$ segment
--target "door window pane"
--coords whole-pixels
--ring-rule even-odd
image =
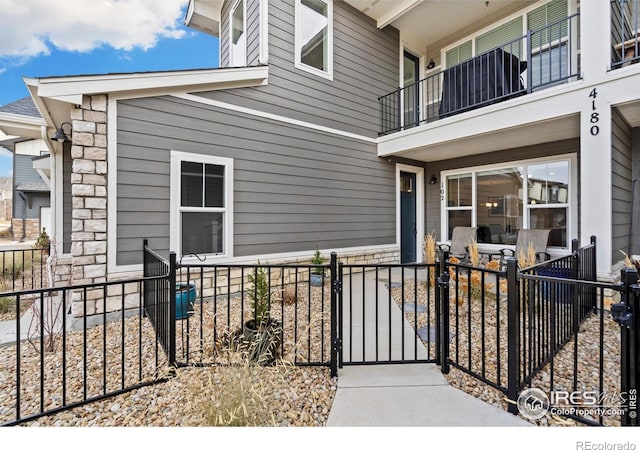
[[[328,4],[321,0],[301,0],[300,17],[300,42],[301,46],[300,53],[300,61],[304,64],[325,72],[328,72],[328,34],[329,30],[328,11]]]
[[[183,212],[181,216],[182,222],[182,255],[193,253],[200,254],[217,254],[223,252],[223,213],[219,212]]]
[[[518,232],[522,227],[523,219],[521,201],[518,196],[522,193],[523,167],[510,168],[479,172],[477,176],[477,227],[490,236],[491,242],[501,244],[515,244]]]

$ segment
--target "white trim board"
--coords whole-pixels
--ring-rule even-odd
[[[228,264],[237,264],[254,262],[259,260],[262,263],[276,264],[296,259],[310,260],[313,256],[312,252],[308,251],[300,251],[298,252],[289,252],[269,254],[243,256],[230,258],[223,260],[215,260],[215,263]],[[386,244],[382,245],[338,248],[320,249],[322,255],[327,260],[332,252],[336,252],[338,259],[343,257],[365,253],[399,252],[399,248],[397,244]],[[127,273],[137,272],[141,272],[143,268],[142,264],[128,265],[114,266],[113,270],[109,269],[108,276],[121,276]],[[188,264],[189,260],[185,259],[183,263]],[[205,260],[205,264],[212,262]]]
[[[173,94],[173,96],[179,98],[216,107],[259,117],[284,123],[311,129],[365,142],[375,144],[379,143],[377,139],[356,134],[303,121],[275,114],[265,112],[232,104],[206,98],[191,94]]]
[[[57,77],[37,79],[25,79],[26,84],[35,88],[38,97],[45,97],[58,98],[63,101],[77,102],[77,98],[86,95],[108,93],[110,95],[135,91],[142,92],[152,92],[157,95],[164,91],[173,92],[180,90],[187,91],[218,89],[217,85],[224,84],[226,89],[235,86],[260,85],[265,84],[268,78],[268,66],[263,66],[251,67],[160,72],[64,77]]]

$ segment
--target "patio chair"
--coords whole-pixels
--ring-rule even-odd
[[[443,243],[439,245],[440,250],[444,251],[447,250],[450,256],[454,256],[462,262],[466,262],[468,259],[468,249],[469,243],[476,240],[476,227],[466,227],[456,226],[453,230],[450,244]]]
[[[525,229],[518,231],[518,234],[515,249],[507,248],[500,250],[500,257],[501,267],[504,271],[506,267],[506,257],[515,257],[517,258],[521,251],[527,253],[530,245],[532,245],[536,256],[536,263],[550,259],[550,255],[546,252],[548,244],[550,229]]]

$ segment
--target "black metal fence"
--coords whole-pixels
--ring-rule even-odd
[[[164,350],[170,365],[175,365],[175,335],[176,325],[175,321],[176,309],[176,277],[176,259],[175,254],[171,253],[168,262],[148,247],[148,240],[143,241],[143,268],[144,288],[142,296],[143,312],[149,319],[156,333],[156,338]]]
[[[283,265],[242,264],[224,265],[196,261],[178,264],[176,284],[190,295],[177,301],[176,360],[179,365],[208,365],[228,362],[231,350],[242,349],[242,343],[246,341],[259,317],[265,317],[274,326],[276,337],[272,356],[302,366],[331,366],[333,341],[331,332],[333,283],[336,273],[329,264],[315,265],[311,264]]]
[[[166,281],[166,274],[156,277],[104,283],[38,289],[0,293],[0,302],[10,301],[15,313],[14,319],[3,323],[3,334],[0,349],[0,382],[3,392],[0,402],[0,425],[14,425],[116,395],[165,380],[169,363],[156,337],[156,333],[150,322],[143,317],[142,306],[129,306],[131,296],[139,299],[139,293],[144,293],[146,285]],[[15,333],[12,339],[6,331],[9,324]]]
[[[453,367],[503,393],[509,401],[509,411],[517,415],[519,394],[526,388],[536,388],[548,394],[564,392],[574,395],[572,402],[547,404],[557,414],[566,416],[588,425],[607,425],[632,424],[631,401],[623,401],[626,395],[632,396],[637,388],[637,334],[627,313],[632,310],[633,292],[640,292],[635,271],[631,278],[635,287],[626,289],[629,293],[627,303],[617,307],[623,310],[618,316],[627,318],[626,340],[620,349],[620,329],[611,313],[616,307],[609,306],[618,294],[625,291],[624,284],[596,282],[596,240],[592,236],[590,244],[578,249],[577,240],[573,241],[571,254],[519,270],[516,258],[508,259],[506,272],[454,263],[444,254],[441,259],[441,275],[438,280],[442,313],[442,352],[440,361],[444,374]],[[598,399],[597,407],[580,396],[586,393]]]
[[[448,253],[444,253],[440,259],[442,277],[438,280],[441,288],[442,333],[441,331],[442,353],[441,365],[444,373],[448,373],[451,366],[505,393],[508,385],[507,373],[508,349],[511,337],[508,333],[508,312],[506,308],[507,288],[505,272],[488,268],[476,267],[449,261]]]
[[[144,275],[141,279],[0,294],[0,299],[14,297],[16,307],[30,301],[30,326],[18,314],[14,320],[17,339],[0,347],[1,379],[10,403],[0,405],[0,424],[16,424],[164,380],[178,367],[234,363],[231,355],[245,348],[249,336],[274,336],[273,356],[298,365],[331,367],[332,377],[342,365],[438,362],[445,374],[453,367],[505,394],[510,402],[509,410],[516,414],[518,394],[526,387],[537,387],[545,392],[564,391],[568,392],[625,393],[626,397],[616,399],[625,413],[617,423],[603,413],[587,414],[575,410],[565,415],[589,425],[637,425],[635,395],[638,384],[639,321],[633,314],[639,310],[640,287],[637,272],[623,272],[623,284],[595,282],[596,241],[593,237],[590,244],[580,249],[574,240],[572,254],[518,271],[515,258],[508,261],[506,272],[498,270],[500,264],[472,267],[449,259],[444,253],[436,264],[339,264],[335,253],[328,264],[264,265],[176,263],[174,254],[165,259],[144,245]],[[260,331],[256,324],[275,324]],[[618,294],[622,302],[610,305]]]
[[[30,248],[26,249],[22,248],[0,250],[0,292],[43,288],[49,285],[48,278],[47,263],[47,259],[50,253],[50,247],[44,248]]]
[[[612,54],[612,69],[617,69],[637,62],[640,58],[640,0],[611,0],[611,7]]]
[[[522,37],[495,48],[378,98],[380,108],[381,128],[379,134],[383,135],[445,118],[460,113],[506,100],[544,88],[579,78],[578,47],[579,14],[575,14],[536,30],[530,30]]]
[[[407,363],[412,362],[433,362],[437,360],[439,316],[435,282],[438,276],[436,264],[380,264],[376,265],[340,263],[338,268],[340,287],[338,302],[339,323],[338,328],[338,340],[340,344],[339,365]]]

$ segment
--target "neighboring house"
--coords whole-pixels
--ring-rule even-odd
[[[12,204],[9,209],[13,215],[7,217],[11,222],[14,240],[36,239],[43,229],[51,232],[50,205],[50,174],[49,139],[42,139],[42,133],[46,131],[46,127],[32,99],[28,97],[0,107],[0,129],[5,129],[5,136],[0,137],[0,144],[9,149],[13,152],[12,187]],[[16,133],[16,135],[7,135],[11,133]]]
[[[5,222],[10,222],[12,218],[12,208],[13,186],[13,181],[11,177],[0,177],[0,221]]]
[[[53,231],[61,262],[73,263],[73,281],[98,281],[140,272],[144,237],[154,249],[189,260],[191,253],[207,254],[209,263],[309,259],[314,248],[359,257],[361,261],[421,261],[423,234],[433,232],[446,241],[454,225],[472,225],[482,229],[482,249],[490,251],[514,245],[518,229],[552,228],[550,254],[568,253],[572,237],[586,244],[592,234],[598,237],[598,272],[601,278],[615,277],[624,252],[640,253],[639,226],[632,227],[633,196],[640,152],[640,65],[632,64],[638,56],[633,23],[638,14],[636,3],[613,1],[486,1],[264,0],[191,0],[187,25],[220,38],[220,69],[26,79],[27,85],[51,135],[66,122],[71,122],[69,142],[52,144]]]

